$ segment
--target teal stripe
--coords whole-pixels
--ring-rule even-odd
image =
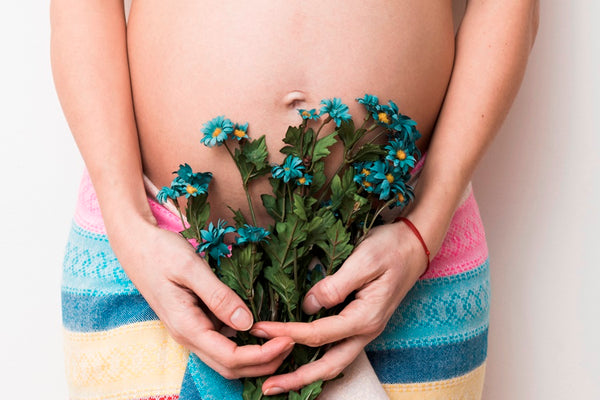
[[[404,348],[443,345],[465,341],[480,335],[487,329],[489,320],[490,285],[489,278],[489,263],[487,259],[481,266],[469,271],[447,277],[441,277],[418,281],[408,294],[392,316],[384,332],[367,346],[367,350],[376,351]]]
[[[139,293],[121,266],[109,243],[107,236],[90,232],[80,227],[73,222],[65,252],[63,267],[62,293],[85,294],[95,296]]]
[[[187,367],[195,384],[199,394],[202,400],[226,400],[241,399],[242,392],[243,388],[240,380],[236,379],[232,380],[227,380],[203,362],[194,354],[190,352],[190,355]]]

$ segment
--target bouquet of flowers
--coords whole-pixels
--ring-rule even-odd
[[[208,172],[193,172],[188,164],[181,164],[171,185],[160,190],[157,197],[162,204],[171,198],[179,211],[184,229],[181,234],[195,244],[197,253],[206,259],[216,275],[246,302],[255,320],[308,322],[340,311],[345,304],[312,316],[302,313],[301,304],[303,297],[316,282],[334,273],[374,226],[383,223],[381,214],[386,208],[405,207],[414,195],[409,183],[410,173],[420,155],[415,143],[420,136],[416,128],[416,122],[399,112],[396,103],[380,104],[377,96],[367,95],[356,100],[366,108],[367,115],[357,129],[347,106],[338,98],[321,100],[321,109],[298,110],[302,120],[299,126],[290,126],[283,139],[284,145],[280,150],[286,157],[281,165],[271,165],[264,136],[252,140],[248,134],[248,124],[238,124],[220,115],[203,125],[201,143],[209,147],[224,146],[239,171],[248,203],[249,218],[240,210],[233,210],[234,226],[223,220],[209,223],[210,206],[207,200],[212,173]],[[273,192],[262,194],[262,206],[274,221],[267,227],[258,227],[249,187],[255,180],[268,176]],[[323,349],[297,345],[276,373],[290,372],[320,356]],[[315,399],[321,391],[323,381],[318,381],[297,392],[273,396],[272,399]],[[330,149],[338,141],[343,145],[343,157],[334,175],[327,179],[324,171]],[[262,399],[261,386],[267,377],[244,378],[244,400]],[[239,344],[262,344],[264,340],[239,331],[234,339]],[[322,137],[323,128],[331,123],[335,124],[334,132]],[[181,196],[187,199],[185,210],[181,209],[178,200]],[[309,127],[309,121],[315,121],[316,129]]]

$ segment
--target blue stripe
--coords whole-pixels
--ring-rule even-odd
[[[236,400],[242,398],[243,385],[239,379],[227,380],[203,362],[195,354],[190,353],[188,368],[194,381],[201,399],[206,400]]]
[[[111,295],[101,296],[93,296],[62,291],[62,310],[63,324],[66,329],[76,332],[88,332],[112,329],[128,324],[153,320],[158,320],[157,316],[140,294]]]
[[[482,265],[472,270],[447,277],[433,278],[417,282],[391,317],[383,333],[367,346],[366,350],[391,350],[400,348],[432,346],[454,343],[470,339],[479,335],[487,329],[489,321],[490,285],[489,276],[489,263],[487,259]]]
[[[73,222],[65,252],[63,264],[62,291],[83,294],[98,295],[139,293],[124,271],[110,245],[106,236],[89,232]]]
[[[454,378],[465,374],[475,369],[485,361],[487,353],[487,330],[481,334],[463,342],[427,347],[377,351],[368,351],[367,355],[380,381],[387,384],[393,384],[436,381]]]
[[[202,400],[192,376],[190,369],[190,363],[192,362],[191,357],[188,360],[188,365],[187,365],[183,380],[182,385],[179,396],[179,400]]]

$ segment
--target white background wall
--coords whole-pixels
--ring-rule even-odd
[[[600,243],[600,121],[600,3],[593,0],[542,0],[540,29],[523,87],[501,132],[475,175],[475,188],[488,234],[492,271],[493,300],[486,399],[600,399],[600,347],[597,339],[600,326],[600,267],[594,259]],[[67,399],[63,370],[59,293],[61,263],[82,164],[54,93],[49,62],[48,1],[20,1],[0,4],[0,185],[0,342],[0,380],[3,398],[48,399]]]

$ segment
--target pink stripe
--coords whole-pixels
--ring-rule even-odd
[[[421,279],[427,279],[458,274],[475,268],[483,264],[488,257],[488,250],[484,230],[477,203],[471,190],[465,201],[459,206],[454,215],[441,248],[437,254],[431,262],[429,269]]]
[[[79,189],[78,199],[74,218],[76,223],[82,228],[93,233],[102,234],[106,234],[106,230],[99,205],[97,196],[87,170],[84,171]],[[165,229],[175,232],[181,231],[183,226],[179,216],[175,215],[159,204],[153,199],[149,198],[148,200],[151,210],[157,221],[159,227]]]

